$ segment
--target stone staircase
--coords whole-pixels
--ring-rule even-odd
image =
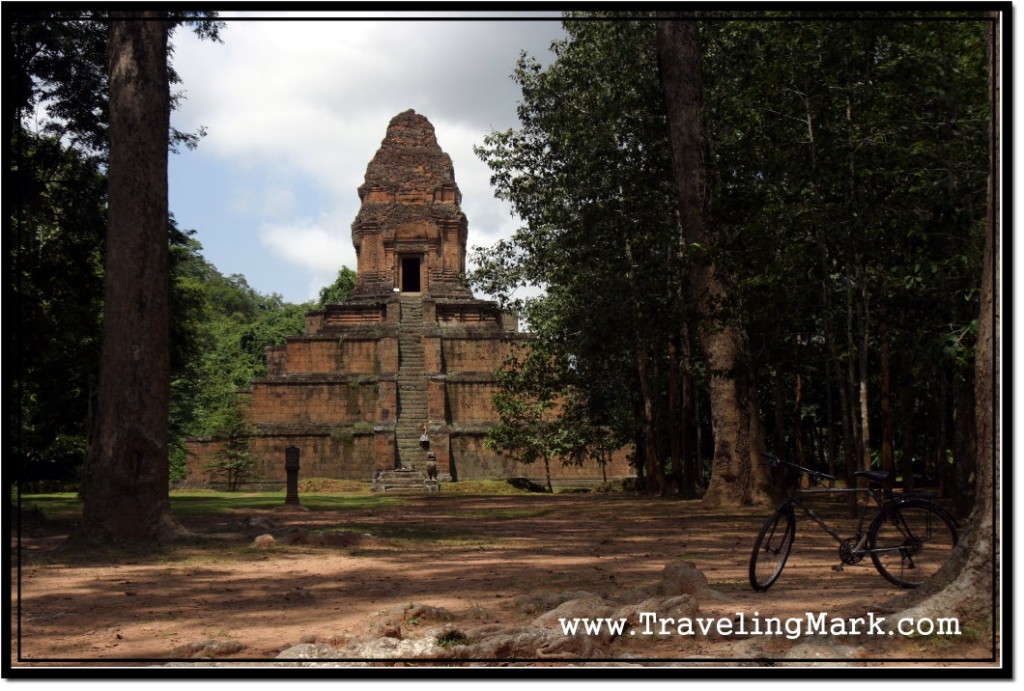
[[[411,493],[434,492],[440,491],[438,481],[427,479],[425,472],[418,470],[396,470],[384,471],[377,476],[371,486],[371,492],[390,493]]]
[[[399,367],[397,379],[398,387],[398,416],[396,424],[396,440],[400,467],[425,471],[427,463],[427,451],[422,448],[419,439],[427,419],[427,384],[424,367],[424,346],[423,342],[424,322],[421,297],[400,297],[401,312],[399,332]]]

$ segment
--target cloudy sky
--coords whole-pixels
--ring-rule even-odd
[[[203,125],[208,132],[197,150],[170,155],[170,207],[182,229],[195,229],[205,257],[224,274],[243,274],[253,288],[265,294],[278,293],[291,302],[307,301],[333,279],[342,265],[357,268],[350,227],[358,209],[357,188],[394,115],[411,108],[433,122],[441,148],[452,157],[469,224],[469,245],[488,245],[518,226],[507,205],[493,198],[487,167],[472,152],[488,132],[517,126],[516,107],[521,92],[509,77],[522,50],[547,62],[551,42],[563,35],[557,13],[475,14],[482,19],[452,21],[453,13],[416,16],[376,13],[374,21],[349,13],[344,20],[309,19],[297,14],[284,14],[285,22],[266,15],[222,15],[227,22],[220,44],[198,40],[191,32],[179,30],[173,38],[175,64],[186,99],[171,117],[176,128],[190,132]]]

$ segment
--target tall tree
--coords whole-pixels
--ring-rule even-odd
[[[1001,272],[1001,180],[999,176],[1001,160],[1001,44],[1005,14],[995,11],[990,13],[989,50],[989,81],[991,112],[989,152],[988,207],[975,366],[977,475],[975,489],[975,504],[968,523],[968,530],[958,544],[945,579],[937,578],[930,589],[927,584],[918,598],[924,600],[900,612],[900,616],[917,618],[941,616],[955,616],[983,623],[989,619],[995,636],[999,586],[1000,484],[999,470],[1002,466],[999,423],[1000,391],[998,384],[1001,366],[1000,305],[998,294]]]
[[[565,18],[566,40],[554,43],[549,66],[522,58],[513,78],[522,85],[521,130],[490,135],[482,152],[495,174],[491,182],[527,224],[512,239],[485,252],[476,277],[484,291],[501,296],[523,282],[545,287],[545,295],[524,305],[540,353],[561,363],[595,413],[616,400],[649,490],[663,488],[692,463],[715,395],[738,412],[731,430],[757,440],[764,419],[781,455],[798,454],[843,473],[875,462],[880,441],[892,441],[891,461],[907,484],[915,477],[939,484],[955,468],[957,486],[966,486],[970,473],[968,410],[977,294],[972,268],[981,260],[985,107],[983,38],[975,12],[910,21],[881,14],[859,22],[790,13],[702,23],[698,36],[703,104],[701,175],[700,223],[679,216],[662,95],[659,89],[653,20],[599,13]],[[740,481],[741,467],[720,463],[722,487]],[[755,474],[761,467],[733,446],[720,460],[740,460]],[[758,399],[775,409],[756,410]]]
[[[904,482],[938,481],[952,468],[966,482],[971,454],[960,453],[973,426],[963,412],[969,398],[978,282],[970,270],[980,263],[983,244],[985,102],[983,34],[976,14],[956,21],[875,17],[868,21],[806,20],[790,15],[702,24],[706,123],[711,144],[712,217],[724,233],[724,250],[716,255],[750,338],[752,362],[765,401],[774,399],[774,414],[763,415],[779,454],[807,453],[808,460],[851,471],[863,465],[866,450],[874,461],[889,432],[894,442],[893,461]],[[893,429],[888,431],[884,404],[888,397]],[[888,388],[884,377],[886,348],[890,353]]]
[[[710,483],[703,500],[707,504],[717,506],[756,503],[770,499],[771,493],[767,478],[759,457],[763,444],[760,434],[759,413],[752,374],[744,367],[749,361],[746,337],[741,326],[732,322],[718,311],[728,300],[724,283],[714,259],[716,240],[714,220],[709,217],[709,202],[705,166],[708,145],[703,124],[703,93],[701,77],[701,52],[698,23],[692,14],[679,13],[676,18],[658,21],[658,46],[674,173],[677,188],[680,222],[686,245],[698,245],[706,255],[690,265],[691,288],[702,316],[701,339],[708,365],[711,411],[715,448]]]
[[[486,292],[506,300],[522,284],[544,286],[545,294],[510,305],[525,315],[535,336],[532,351],[545,368],[551,361],[561,368],[566,397],[583,404],[570,410],[584,413],[591,427],[613,432],[620,443],[632,443],[637,450],[635,462],[651,493],[668,493],[681,463],[682,409],[687,402],[679,382],[693,383],[681,373],[686,352],[682,313],[685,293],[663,113],[660,103],[653,24],[649,19],[599,13],[596,17],[568,15],[563,23],[568,38],[551,46],[556,59],[546,67],[528,56],[521,57],[513,78],[522,86],[523,98],[518,112],[523,128],[489,135],[478,152],[494,171],[492,179],[497,195],[510,201],[525,224],[511,239],[481,253],[474,279]],[[699,475],[697,454],[691,453],[690,477]]]
[[[105,11],[82,11],[29,5],[4,11],[5,146],[10,146],[4,180],[15,201],[5,219],[5,248],[11,261],[12,312],[19,326],[14,335],[12,439],[18,482],[40,479],[74,481],[80,473],[95,407],[100,346],[107,200],[108,104],[107,48],[109,24]],[[179,23],[190,24],[199,36],[218,40],[221,24],[208,12],[178,14]],[[190,347],[192,323],[172,319],[172,362]],[[184,133],[171,129],[170,142],[193,147],[202,133]],[[183,306],[187,299],[174,285],[174,300]],[[178,244],[181,235],[170,227],[170,244]],[[168,64],[170,83],[179,81]]]
[[[97,411],[85,465],[82,488],[83,516],[73,540],[94,541],[173,538],[183,532],[171,514],[168,493],[168,421],[170,386],[167,169],[170,105],[167,59],[169,25],[162,12],[142,12],[135,19],[121,14],[111,22],[107,50],[109,89],[109,184],[105,303]]]
[[[533,358],[527,363],[517,362],[518,354],[513,354],[498,375],[500,380],[499,389],[494,396],[494,405],[500,421],[490,429],[485,444],[491,449],[508,453],[521,463],[531,465],[538,460],[543,461],[548,492],[553,492],[550,469],[551,460],[559,456],[568,457],[569,448],[566,444],[567,430],[561,423],[556,410],[559,404],[556,398],[561,388],[557,381],[560,375],[559,368]]]

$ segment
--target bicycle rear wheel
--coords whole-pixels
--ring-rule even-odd
[[[895,585],[905,588],[917,587],[935,575],[952,556],[958,537],[954,522],[944,510],[927,500],[911,499],[883,508],[870,525],[868,547],[873,563],[881,575]]]
[[[786,506],[777,510],[764,524],[755,542],[749,566],[749,578],[752,588],[756,591],[765,591],[772,586],[781,574],[790,552],[795,534],[795,517],[790,506]]]

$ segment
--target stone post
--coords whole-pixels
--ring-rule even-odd
[[[298,475],[300,468],[300,449],[294,446],[290,446],[285,449],[285,468],[287,475],[285,505],[300,505],[298,494]]]

